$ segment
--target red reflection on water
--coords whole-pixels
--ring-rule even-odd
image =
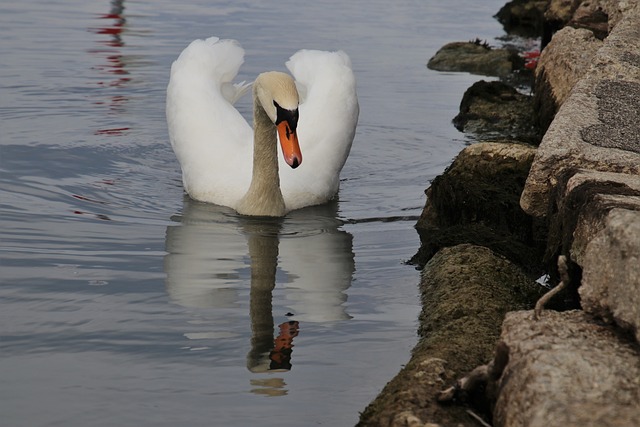
[[[122,24],[119,23],[115,26],[113,27],[99,28],[94,31],[98,34],[105,34],[118,35],[123,32]]]
[[[291,359],[293,348],[293,340],[299,333],[299,323],[296,321],[289,321],[279,325],[280,332],[274,340],[274,347],[269,354],[270,364],[270,370],[290,370],[292,366]]]
[[[120,47],[124,46],[124,42],[122,41],[121,34],[126,31],[126,19],[124,16],[124,0],[113,0],[111,3],[111,10],[108,14],[99,15],[97,19],[113,21],[108,25],[95,28],[90,28],[89,30],[97,34],[104,34],[113,36],[110,41],[106,42],[111,46],[116,47]]]
[[[107,221],[111,221],[110,217],[104,214],[93,213],[80,210],[73,210],[72,212],[76,215],[90,216],[96,219]],[[70,194],[74,199],[86,202],[104,205],[109,204],[105,201],[97,200],[84,196],[76,194]]]
[[[117,89],[126,87],[131,80],[124,55],[121,50],[125,47],[123,36],[127,31],[127,21],[124,15],[124,0],[113,0],[110,2],[111,8],[108,14],[97,15],[101,25],[95,28],[89,28],[90,32],[103,36],[109,36],[105,39],[97,40],[99,47],[88,52],[100,58],[100,64],[91,68],[109,79],[97,81],[97,86],[106,89]],[[107,100],[93,101],[94,105],[109,105],[109,110],[117,112],[124,109],[129,97],[121,93],[108,92]],[[115,136],[120,135],[129,128],[102,129],[95,132],[96,135],[102,135]]]

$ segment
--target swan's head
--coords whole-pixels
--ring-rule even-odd
[[[284,158],[287,164],[293,168],[297,168],[303,160],[297,137],[298,112],[299,96],[293,78],[286,73],[276,72],[267,72],[259,75],[254,84],[255,93],[263,109],[277,128]]]

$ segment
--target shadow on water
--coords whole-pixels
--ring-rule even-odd
[[[292,366],[293,339],[304,329],[301,324],[312,322],[330,326],[333,322],[350,319],[344,305],[355,268],[351,234],[339,229],[343,222],[337,219],[337,202],[292,212],[284,218],[244,217],[227,208],[194,201],[185,196],[182,214],[171,218],[177,225],[167,226],[165,267],[167,293],[174,302],[184,307],[223,312],[246,304],[245,287],[249,284],[249,314],[251,329],[250,349],[245,365],[253,373],[288,371]],[[277,307],[286,307],[285,320],[274,325],[274,292],[277,292]],[[257,381],[275,393],[286,393],[281,383],[272,378],[267,385],[261,379]],[[278,333],[274,339],[274,328]]]

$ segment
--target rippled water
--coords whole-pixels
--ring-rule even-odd
[[[244,426],[354,425],[360,412],[407,360],[414,343],[419,304],[417,271],[403,264],[420,246],[413,225],[422,208],[427,182],[444,169],[466,141],[450,124],[465,89],[479,78],[462,74],[433,73],[424,63],[445,42],[478,38],[491,40],[502,32],[492,17],[503,2],[493,1],[313,2],[102,1],[61,0],[49,2],[3,2],[0,6],[0,357],[0,412],[3,426],[217,425]],[[191,40],[213,35],[240,40],[248,54],[239,78],[249,80],[267,69],[281,70],[288,57],[299,48],[343,49],[351,56],[357,81],[362,114],[353,149],[343,172],[339,201],[325,206],[293,212],[283,219],[267,221],[239,217],[229,209],[194,202],[183,196],[178,165],[169,146],[164,115],[164,94],[171,62]],[[238,107],[249,117],[250,100],[245,98]]]

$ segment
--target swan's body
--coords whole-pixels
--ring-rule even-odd
[[[235,40],[210,39],[193,41],[172,65],[170,81],[167,90],[167,119],[171,143],[182,169],[183,186],[193,199],[231,207],[242,214],[280,216],[291,210],[326,202],[336,194],[339,184],[339,175],[349,153],[355,133],[359,110],[355,88],[355,81],[347,55],[342,52],[299,51],[285,64],[297,81],[284,73],[272,72],[260,74],[253,85],[254,103],[254,130],[232,104],[247,91],[248,85],[231,85],[243,61],[244,51]],[[278,121],[287,126],[277,126],[284,155],[277,154],[276,125]],[[300,142],[296,153],[296,141],[291,140],[288,149],[286,140],[291,132]]]

